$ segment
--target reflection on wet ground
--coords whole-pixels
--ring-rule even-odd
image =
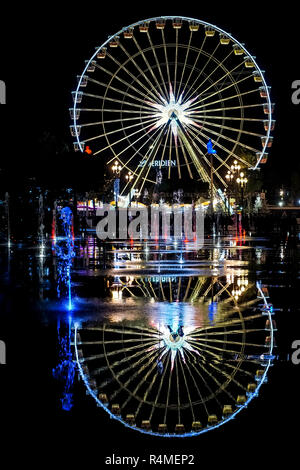
[[[54,240],[50,246],[1,245],[1,282],[4,287],[0,299],[3,318],[12,312],[14,303],[21,299],[11,300],[14,295],[21,296],[27,310],[33,309],[36,324],[43,325],[57,324],[58,341],[52,353],[57,362],[53,375],[63,383],[61,403],[64,410],[70,409],[77,402],[73,395],[74,380],[77,387],[85,387],[93,399],[113,417],[128,427],[138,428],[142,433],[183,436],[198,434],[217,427],[236,416],[256,396],[267,379],[278,345],[278,333],[285,352],[288,347],[288,326],[285,316],[288,311],[297,311],[298,307],[295,293],[299,284],[299,247],[296,240],[275,241],[249,237],[226,237],[206,239],[203,246],[181,240],[136,241],[103,243],[93,236],[73,240],[75,254],[72,258],[69,279],[63,247],[64,239]],[[83,381],[79,384],[75,381],[75,369]]]

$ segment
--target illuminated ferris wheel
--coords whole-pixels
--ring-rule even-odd
[[[130,171],[133,176],[132,187],[141,191],[146,184],[157,182],[157,169],[163,170],[166,178],[188,178],[209,182],[213,171],[214,181],[214,191],[227,186],[226,175],[235,160],[244,169],[257,168],[260,163],[266,162],[268,149],[272,144],[271,133],[276,122],[272,119],[273,106],[265,79],[255,59],[242,44],[226,32],[215,26],[199,20],[182,17],[158,17],[138,22],[122,29],[103,43],[86,63],[73,96],[74,104],[70,111],[72,119],[71,134],[75,137],[74,144],[75,150],[87,153],[93,158],[103,158],[107,164],[117,161],[125,171]],[[214,156],[212,164],[207,146],[209,140],[213,142]]]
[[[146,315],[142,318],[127,317],[123,307],[122,314],[100,323],[87,323],[75,326],[74,341],[76,358],[80,375],[89,393],[100,407],[104,408],[112,417],[127,426],[147,434],[168,437],[184,437],[198,435],[216,428],[231,420],[257,396],[262,385],[267,379],[268,370],[272,363],[275,325],[272,315],[272,307],[266,299],[261,287],[249,286],[253,294],[257,294],[262,302],[256,310],[240,308],[236,295],[232,295],[229,281],[215,278],[209,283],[203,279],[195,283],[196,294],[193,298],[195,302],[209,303],[195,315],[189,303],[165,303],[156,303],[153,315]]]

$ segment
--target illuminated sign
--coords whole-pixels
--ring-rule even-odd
[[[157,276],[153,277],[147,277],[144,279],[148,282],[156,283],[163,282],[161,283],[170,282],[175,282],[177,281],[177,277],[173,276],[172,277],[166,276]]]
[[[165,167],[176,167],[176,161],[174,160],[162,160],[164,161],[158,160],[154,160],[150,162],[147,163],[147,160],[141,160],[139,163],[139,167],[149,166],[150,167],[160,167],[158,168]]]

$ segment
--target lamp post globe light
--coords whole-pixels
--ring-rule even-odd
[[[133,176],[131,172],[128,172],[128,173],[125,177],[128,182],[130,182],[133,178]]]
[[[122,169],[122,167],[119,163],[118,161],[115,161],[114,165],[112,167],[113,174],[118,175],[119,175]]]
[[[238,171],[240,171],[241,167],[242,166],[238,164],[237,160],[235,160],[233,164],[232,166],[231,164],[231,171],[234,173]]]
[[[245,176],[243,172],[241,172],[239,176],[236,181],[237,181],[237,182],[241,187],[242,188],[247,184],[248,180]]]

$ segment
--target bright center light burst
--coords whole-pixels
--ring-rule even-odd
[[[176,100],[171,83],[169,85],[169,99],[168,101],[160,95],[160,98],[163,104],[147,101],[146,103],[159,111],[159,112],[152,115],[157,118],[157,122],[150,128],[149,132],[162,126],[169,123],[172,132],[175,138],[177,137],[178,133],[178,129],[181,125],[181,129],[184,125],[189,126],[191,125],[199,128],[203,127],[201,126],[191,119],[190,115],[194,113],[195,111],[189,109],[191,105],[197,98],[197,96],[189,100],[185,101],[183,99],[183,93],[180,94],[178,100]]]
[[[189,334],[196,329],[193,327],[187,327],[172,325],[173,326],[167,325],[167,326],[158,324],[156,326],[159,333],[156,337],[160,340],[157,343],[149,348],[149,351],[157,349],[161,349],[162,351],[157,361],[159,366],[163,367],[161,360],[166,354],[170,352],[171,356],[171,372],[173,369],[175,360],[178,352],[180,354],[184,363],[185,363],[185,350],[191,351],[200,356],[200,354],[189,342]]]

